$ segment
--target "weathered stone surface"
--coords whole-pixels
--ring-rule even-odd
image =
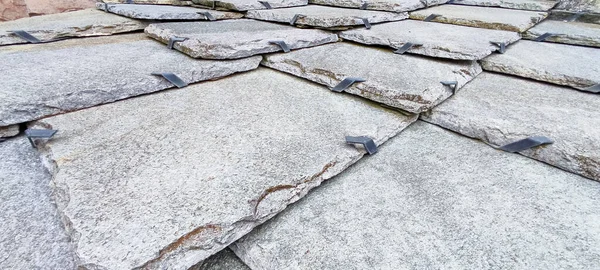
[[[221,9],[229,10],[244,11],[262,9],[268,9],[265,5],[256,0],[220,0],[216,2],[212,0],[192,0],[194,3],[206,6],[213,6],[213,2],[216,8]],[[267,0],[264,2],[268,2],[271,8],[281,8],[299,6],[303,6],[308,4],[308,0]]]
[[[481,143],[425,123],[417,122],[382,146],[379,153],[363,160],[313,191],[304,198],[233,245],[232,249],[253,269],[524,269],[590,269],[600,264],[600,184],[529,159],[495,150]]]
[[[552,42],[587,46],[600,47],[600,25],[590,23],[557,21],[553,20],[545,20],[524,33],[523,37],[527,39],[534,39],[546,33],[552,33],[556,35],[547,38],[543,41]]]
[[[490,42],[502,42],[510,44],[520,39],[519,34],[514,32],[485,29],[419,21],[409,20],[397,22],[387,23],[372,26],[371,30],[358,29],[345,31],[340,33],[340,37],[360,43],[371,45],[380,45],[389,46],[397,49],[409,42],[422,44],[422,46],[414,46],[406,52],[411,53],[443,58],[463,60],[479,60],[489,55],[499,48]]]
[[[600,128],[600,113],[597,109],[600,105],[600,100],[593,94],[570,90],[563,87],[503,75],[484,72],[458,92],[454,98],[434,108],[431,114],[422,115],[423,119],[467,136],[483,140],[495,146],[500,146],[532,136],[545,136],[555,141],[553,144],[520,152],[524,155],[595,180],[600,180]]]
[[[186,5],[190,5],[194,4],[190,1],[180,0],[103,0],[103,2],[108,3],[119,3],[124,4],[128,2],[129,1],[131,1],[135,4],[144,4],[163,5],[173,5],[177,6]]]
[[[53,201],[49,184],[51,175],[44,169],[38,154],[25,137],[21,136],[0,143],[0,199],[0,262],[0,269],[76,269],[76,255]]]
[[[582,12],[589,13],[600,14],[600,1],[596,0],[561,0],[559,4],[557,5],[556,10],[563,10],[573,12]]]
[[[242,18],[243,14],[240,13],[219,11],[182,6],[153,5],[131,4],[114,4],[107,7],[110,12],[127,17],[136,19],[153,20],[209,20],[205,15],[198,13],[201,12],[208,12],[217,20]],[[105,9],[104,5],[98,2],[97,7],[99,9]]]
[[[28,43],[11,32],[15,30],[22,30],[27,32],[42,41],[47,41],[61,38],[76,37],[103,36],[112,34],[142,30],[146,25],[145,23],[96,10],[90,9],[86,10],[65,13],[25,18],[8,22],[0,23],[0,45]]]
[[[443,81],[458,81],[457,88],[461,87],[481,72],[481,67],[474,61],[451,61],[414,56],[393,54],[391,50],[382,49],[346,43],[335,43],[292,52],[265,56],[264,65],[288,73],[331,87],[335,86],[347,77],[360,77],[367,81],[354,84],[344,91],[353,94],[413,113],[418,113],[429,110],[452,95],[452,89],[439,83]]]
[[[24,0],[0,0],[0,21],[6,21],[13,20],[25,17],[28,17],[27,8],[26,4],[25,4]]]
[[[250,270],[250,268],[245,264],[228,248],[227,248],[214,255],[200,263],[190,268],[189,270]]]
[[[598,65],[598,59],[600,59],[600,49],[543,42],[525,41],[521,41],[508,48],[505,54],[497,54],[486,58],[481,61],[484,70],[499,72],[577,88],[586,88],[600,83],[600,65]]]
[[[20,130],[19,127],[19,125],[11,125],[13,126],[0,127],[0,140],[2,140],[2,138],[12,137],[18,135]]]
[[[432,14],[436,14],[440,15],[433,19],[432,22],[436,22],[460,25],[482,28],[519,32],[523,32],[530,28],[548,16],[547,12],[539,12],[487,7],[481,7],[454,5],[442,5],[412,12],[410,14],[410,19],[423,20]]]
[[[145,38],[144,34],[136,34],[62,41],[53,43],[3,47],[0,51],[0,74],[11,74],[4,77],[0,86],[0,127],[29,121],[50,115],[84,108],[174,87],[171,83],[161,77],[150,75],[154,72],[172,72],[188,83],[214,79],[238,72],[255,69],[262,58],[258,57],[231,61],[200,61],[168,49],[156,42]]]
[[[59,13],[79,10],[93,7],[96,0],[54,0],[50,1],[44,0],[0,0],[0,21],[6,21],[35,16]]]
[[[174,48],[194,58],[215,59],[233,59],[242,58],[254,55],[282,51],[280,47],[270,41],[284,41],[290,49],[298,49],[336,42],[338,38],[336,34],[316,29],[300,29],[290,26],[247,19],[240,19],[211,22],[183,22],[152,24],[146,28],[145,32],[151,37],[167,44],[170,38],[177,37],[183,37],[188,39],[174,44]]]
[[[366,10],[379,10],[384,11],[403,12],[416,10],[441,4],[445,3],[449,0],[433,0],[429,1],[411,0],[375,0],[371,1],[355,0],[309,0],[310,4],[314,4],[332,6],[350,8],[361,8],[366,1],[367,3]]]
[[[309,190],[337,174],[362,157],[365,152],[345,143],[345,135],[371,137],[379,145],[417,119],[388,110],[354,97],[338,95],[310,82],[268,69],[260,69],[217,81],[191,85],[186,89],[162,92],[40,120],[37,124],[61,130],[52,140],[43,146],[45,155],[56,167],[53,180],[59,194],[65,194],[58,201],[64,217],[72,222],[72,233],[78,236],[77,251],[83,264],[119,269],[138,267],[145,269],[186,269],[222,249],[306,194]]]
[[[456,0],[452,3],[455,4],[470,5],[477,6],[496,7],[514,9],[522,10],[541,11],[547,11],[553,8],[559,1],[557,0]]]

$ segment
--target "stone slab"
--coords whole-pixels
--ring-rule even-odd
[[[552,20],[575,21],[579,22],[600,24],[600,13],[580,13],[567,11],[559,10],[554,9],[548,18]],[[573,19],[576,15],[576,19],[574,20]]]
[[[600,25],[598,24],[575,22],[570,22],[551,20],[545,20],[527,31],[523,34],[523,38],[528,39],[534,39],[546,33],[556,34],[544,40],[546,42],[551,42],[596,47],[600,47]]]
[[[78,235],[77,250],[83,265],[113,269],[186,269],[216,253],[306,194],[309,190],[337,174],[362,157],[366,151],[345,143],[345,136],[369,136],[379,145],[416,120],[352,96],[340,96],[310,82],[265,68],[215,81],[191,85],[186,89],[162,92],[40,120],[35,124],[60,130],[51,141],[42,147],[49,164],[56,164],[53,181],[60,196],[62,215],[72,223],[72,235]]]
[[[141,30],[145,28],[147,24],[134,20],[92,9],[78,11],[26,18],[7,22],[0,23],[0,45],[6,45],[28,43],[14,34],[10,31],[22,30],[27,32],[42,41],[46,41],[63,38],[102,36]]]
[[[197,4],[211,7],[213,6],[218,9],[230,10],[241,11],[256,10],[263,9],[268,9],[265,5],[256,0],[220,0],[216,1],[210,0],[191,0]],[[300,6],[304,6],[308,4],[308,0],[266,0],[271,8],[282,8]]]
[[[105,3],[125,4],[129,2],[131,2],[134,4],[143,4],[162,5],[183,6],[191,5],[194,4],[190,1],[182,0],[101,0]]]
[[[283,51],[280,47],[270,41],[284,41],[291,50],[335,42],[339,39],[336,34],[316,29],[299,29],[291,26],[246,19],[212,22],[183,22],[152,24],[147,27],[145,31],[148,36],[166,44],[172,37],[183,37],[188,39],[174,44],[174,48],[194,58],[215,59],[234,59],[248,57],[254,55]]]
[[[530,28],[548,16],[547,12],[540,12],[487,7],[482,7],[455,5],[442,5],[412,12],[410,14],[410,19],[423,20],[433,14],[441,15],[430,21],[436,22],[467,26],[474,27],[510,31],[519,32],[523,32]]]
[[[594,268],[600,263],[600,184],[529,159],[494,150],[484,144],[418,121],[382,147],[378,154],[363,160],[313,191],[304,199],[290,206],[284,212],[232,245],[235,252],[253,269],[512,269],[531,268],[535,269]]]
[[[204,15],[198,12],[207,12],[217,20],[242,18],[244,15],[240,13],[211,10],[192,7],[180,6],[156,5],[146,5],[138,4],[134,5],[130,4],[115,4],[111,5],[108,5],[108,10],[112,13],[135,19],[152,20],[210,20]],[[104,9],[104,7],[101,3],[97,3],[97,9]]]
[[[200,61],[166,48],[159,43],[146,38],[143,34],[104,37],[69,40],[39,45],[11,46],[0,48],[0,74],[12,74],[3,78],[0,87],[0,127],[34,120],[46,116],[81,109],[130,97],[175,87],[171,83],[161,77],[150,75],[155,72],[172,72],[188,83],[215,79],[239,72],[257,68],[261,58],[257,57],[232,61]]]
[[[409,42],[422,44],[422,46],[416,46],[409,49],[407,53],[417,54],[441,58],[446,58],[460,60],[479,60],[491,54],[500,48],[490,42],[492,41],[510,44],[519,40],[521,35],[514,32],[468,27],[446,24],[435,23],[410,20],[405,21],[386,23],[375,25],[369,30],[361,29],[357,29],[345,31],[339,34],[342,38],[364,44],[371,45],[380,45],[392,47],[397,49]]]
[[[499,72],[556,84],[570,86],[576,88],[586,88],[600,83],[600,65],[598,65],[598,59],[600,59],[600,49],[543,42],[526,41],[525,40],[517,43],[508,48],[505,54],[497,54],[486,58],[481,61],[484,70]]]
[[[464,135],[482,140],[494,146],[502,146],[518,140],[533,136],[545,136],[553,140],[553,144],[520,152],[521,154],[583,176],[600,181],[600,128],[600,113],[597,109],[600,105],[600,99],[592,94],[544,83],[498,74],[484,72],[460,90],[456,96],[433,109],[430,114],[423,114],[422,118],[429,122],[436,124]]]
[[[367,3],[366,10],[376,10],[398,12],[402,12],[411,11],[424,8],[442,4],[446,3],[449,0],[432,0],[428,1],[412,0],[372,0],[368,1],[358,0],[309,0],[309,3],[314,4],[347,8],[361,8],[366,1]]]
[[[325,85],[332,88],[348,77],[357,77],[365,79],[365,82],[357,83],[343,91],[413,113],[419,113],[429,110],[452,95],[452,89],[439,83],[443,81],[458,81],[458,89],[471,80],[481,72],[481,67],[474,61],[452,61],[426,58],[415,56],[394,54],[389,50],[345,43],[335,43],[288,53],[267,55],[262,64],[269,67]]]
[[[561,10],[573,12],[580,12],[589,13],[593,14],[600,15],[600,2],[596,0],[562,0],[556,7],[557,10]]]
[[[363,18],[368,20],[370,24],[402,20],[408,18],[408,13],[405,12],[401,13],[354,9],[332,7],[313,5],[281,9],[260,10],[248,11],[246,17],[259,20],[285,23],[289,23],[297,14],[301,15],[296,20],[295,25],[302,26],[309,26],[322,28],[339,29],[346,29],[351,26],[355,26],[364,25]]]
[[[250,270],[250,268],[245,264],[228,248],[225,249],[192,267],[187,270]]]
[[[454,0],[451,4],[467,5],[476,6],[495,7],[513,9],[521,10],[542,11],[547,11],[553,8],[559,1],[551,0]]]
[[[18,135],[20,130],[19,125],[14,125],[10,126],[0,127],[0,140],[2,140],[2,138],[12,137]]]

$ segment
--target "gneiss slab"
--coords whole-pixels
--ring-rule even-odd
[[[477,6],[496,7],[521,10],[544,11],[547,11],[553,8],[559,1],[555,0],[455,0],[451,2],[453,4],[468,5]]]
[[[261,9],[284,8],[286,7],[303,6],[308,4],[308,0],[264,0],[266,1],[253,0],[192,0],[194,3],[219,9],[242,11],[254,10]]]
[[[277,216],[232,245],[232,249],[253,269],[472,269],[521,268],[525,265],[535,269],[593,268],[600,263],[600,207],[600,184],[530,159],[495,150],[482,143],[422,122],[417,122],[382,146],[378,155],[363,160],[321,186]]]
[[[376,10],[398,12],[403,12],[415,10],[432,6],[442,4],[447,2],[447,0],[433,0],[429,1],[411,0],[367,0],[369,1],[361,0],[309,0],[310,4],[314,4],[332,6],[348,8],[356,8],[370,10]]]
[[[363,78],[364,82],[356,83],[343,91],[356,95],[413,113],[419,113],[430,109],[452,95],[455,88],[443,85],[441,81],[457,81],[457,90],[481,72],[481,67],[474,61],[452,61],[396,54],[389,50],[345,43],[336,43],[297,51],[285,54],[275,54],[266,56],[262,64],[269,67],[325,85],[332,88],[346,78],[353,77]]]
[[[575,22],[570,22],[554,20],[545,20],[524,33],[523,38],[528,39],[536,39],[547,33],[552,34],[544,39],[545,42],[552,42],[596,47],[600,47],[600,24],[587,23],[574,21]]]
[[[500,49],[499,45],[493,43],[503,43],[507,46],[512,43],[520,39],[519,34],[514,32],[459,26],[454,25],[410,20],[405,21],[386,23],[374,25],[369,30],[363,29],[356,29],[340,32],[340,37],[360,43],[370,45],[381,45],[388,46],[398,49],[410,43],[415,45],[406,49],[406,53],[418,54],[435,57],[463,60],[478,60],[487,56]]]
[[[555,143],[520,152],[522,154],[594,180],[600,180],[600,128],[600,113],[597,109],[600,105],[600,99],[595,95],[545,83],[498,74],[484,72],[460,90],[455,98],[441,104],[428,113],[421,116],[425,120],[473,138],[484,140],[494,146],[500,146],[533,136],[546,136]]]
[[[282,47],[274,42],[283,41],[290,50],[304,48],[338,41],[337,34],[317,29],[300,29],[291,26],[259,21],[248,19],[238,19],[213,22],[183,22],[152,24],[145,29],[147,35],[166,44],[173,38],[185,38],[186,40],[174,43],[174,48],[194,58],[217,59],[232,59],[248,57],[253,55],[283,51]]]
[[[276,71],[264,68],[215,81],[191,85],[185,89],[157,93],[40,120],[39,125],[52,127],[61,131],[43,147],[48,160],[56,166],[53,179],[58,194],[64,194],[62,213],[72,224],[73,235],[79,235],[76,242],[81,264],[112,269],[186,269],[222,249],[306,194],[309,190],[337,174],[362,157],[366,151],[345,143],[345,136],[366,136],[380,144],[395,135],[415,120],[415,116],[409,117],[351,96],[340,96],[310,82]]]
[[[97,3],[97,8],[102,9],[108,8],[109,12],[123,16],[136,19],[153,20],[211,20],[234,19],[244,17],[241,13],[217,11],[192,7],[180,6],[156,5],[111,4],[106,6],[101,3]]]
[[[262,58],[258,57],[231,61],[200,61],[168,49],[156,42],[148,39],[142,34],[67,40],[53,43],[3,47],[0,51],[0,74],[7,74],[0,85],[0,127],[30,121],[46,116],[93,106],[134,96],[175,87],[172,83],[161,77],[151,74],[156,72],[174,73],[185,82],[190,83],[222,77],[233,73],[255,69]]]

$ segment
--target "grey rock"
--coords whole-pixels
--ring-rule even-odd
[[[578,45],[600,47],[600,25],[596,24],[579,22],[570,22],[551,20],[545,20],[524,33],[523,38],[528,39],[535,39],[546,33],[555,34],[543,41]]]
[[[500,48],[490,42],[501,42],[508,45],[519,40],[520,38],[519,34],[514,32],[468,27],[411,20],[397,22],[387,23],[372,26],[371,30],[357,29],[345,31],[339,34],[342,38],[364,44],[389,46],[397,49],[408,43],[417,43],[423,45],[410,48],[407,53],[419,54],[428,56],[461,60],[479,60],[491,54]]]
[[[233,59],[242,58],[254,55],[282,51],[282,48],[271,41],[284,41],[290,49],[298,49],[336,42],[338,38],[336,34],[316,29],[300,29],[290,26],[246,19],[211,22],[183,22],[152,24],[145,29],[147,35],[161,42],[166,43],[173,37],[182,37],[188,40],[176,43],[174,48],[194,58],[215,59]]]
[[[554,20],[573,21],[581,22],[586,23],[591,23],[600,24],[600,13],[595,14],[589,13],[580,13],[576,12],[564,11],[554,9],[549,16],[548,19]]]
[[[213,6],[218,9],[233,10],[240,11],[244,11],[262,9],[267,9],[267,5],[260,3],[266,1],[271,8],[281,8],[299,6],[303,6],[308,4],[308,0],[267,0],[259,2],[260,1],[254,0],[220,0],[216,1],[212,0],[191,0],[197,4],[207,6]]]
[[[228,248],[227,248],[212,256],[200,263],[187,270],[250,270],[250,268],[245,264]]]
[[[409,117],[350,96],[340,96],[310,82],[265,68],[216,81],[191,85],[186,89],[162,92],[44,119],[34,124],[61,130],[54,138],[41,147],[53,173],[60,208],[66,220],[70,220],[70,231],[76,241],[82,265],[115,269],[186,269],[216,253],[306,194],[309,190],[337,174],[362,157],[366,151],[345,143],[345,136],[369,136],[379,145],[416,120],[415,116]]]
[[[123,16],[136,19],[153,20],[210,20],[205,15],[199,13],[207,12],[216,20],[242,18],[243,14],[239,13],[218,11],[198,8],[193,7],[179,6],[155,5],[146,5],[114,4],[107,7],[110,12]],[[101,3],[97,3],[97,8],[101,9],[105,8]]]
[[[376,10],[398,12],[403,12],[416,10],[441,4],[445,3],[449,0],[431,0],[427,1],[413,0],[371,0],[367,1],[361,0],[309,0],[310,4],[314,4],[332,6],[348,8],[362,8],[364,3],[367,3],[366,8],[368,10]]]
[[[529,159],[497,151],[481,143],[421,122],[417,122],[382,146],[378,154],[363,160],[313,191],[301,200],[233,245],[232,249],[253,269],[522,269],[591,269],[600,264],[600,184]]]
[[[452,4],[457,4],[477,6],[496,7],[514,9],[524,10],[539,11],[547,11],[553,8],[559,1],[557,0],[455,0]]]
[[[356,83],[344,91],[356,95],[413,113],[419,113],[429,110],[453,94],[452,88],[441,84],[440,81],[458,81],[457,89],[461,87],[471,80],[481,72],[481,67],[474,61],[451,61],[414,56],[393,54],[391,50],[382,49],[346,43],[335,43],[287,53],[270,55],[266,56],[262,64],[269,67],[325,85],[332,88],[348,77],[359,77],[367,81]]]
[[[489,56],[481,61],[483,69],[486,70],[509,74],[562,85],[570,86],[578,89],[593,86],[600,83],[600,65],[598,65],[598,59],[600,59],[600,49],[543,42],[525,41],[525,40],[517,43],[508,48],[505,54],[500,54]]]
[[[600,15],[600,2],[596,0],[561,0],[559,4],[557,5],[556,10],[563,10],[573,12],[580,12],[596,14]]]
[[[583,176],[600,181],[600,128],[600,113],[597,109],[600,105],[600,99],[592,94],[544,83],[521,79],[509,76],[484,72],[460,90],[456,96],[433,109],[431,113],[421,115],[423,119],[469,137],[480,139],[494,146],[500,146],[532,136],[545,136],[553,140],[553,144],[519,152],[521,154]]]
[[[130,2],[134,4],[144,4],[161,5],[165,5],[184,6],[191,5],[194,3],[190,0],[191,1],[183,0],[102,0],[102,2],[107,3],[119,3],[124,4]]]
[[[0,127],[0,140],[2,140],[2,138],[12,137],[18,135],[20,130],[19,127],[19,125],[14,125],[10,126]]]
[[[154,72],[171,72],[190,83],[218,78],[239,72],[257,68],[261,58],[257,57],[232,61],[200,61],[168,49],[158,43],[148,39],[142,34],[135,34],[61,41],[53,43],[3,47],[0,51],[0,74],[12,74],[5,77],[0,85],[0,127],[34,120],[46,116],[81,109],[130,97],[175,87],[171,83],[161,77],[150,75]]]

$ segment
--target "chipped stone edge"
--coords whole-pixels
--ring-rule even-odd
[[[433,22],[449,24],[466,26],[480,28],[498,30],[502,30],[522,33],[526,31],[535,25],[543,20],[548,16],[548,12],[536,12],[539,13],[545,13],[544,16],[537,17],[531,16],[530,22],[526,26],[520,27],[506,23],[496,22],[489,22],[471,19],[455,18],[442,16],[438,16],[430,21]],[[424,20],[428,15],[421,14],[411,13],[409,17],[411,19],[420,20]]]
[[[368,4],[366,10],[380,11],[395,12],[407,12],[430,7],[437,6],[445,3],[435,3],[431,4],[424,1],[420,1],[411,6],[406,6],[399,3],[388,2],[382,1],[381,2],[377,1],[372,2],[367,0]],[[360,8],[363,3],[360,1],[345,1],[339,2],[328,0],[309,0],[309,4],[328,6],[346,8]]]
[[[20,134],[20,126],[17,124],[13,125],[3,126],[0,127],[0,142],[1,142],[8,138],[13,137],[14,137]]]
[[[330,29],[336,29],[339,27],[364,25],[364,23],[360,17],[341,16],[337,17],[328,17],[324,18],[317,16],[305,15],[307,16],[302,16],[297,19],[295,24],[305,26],[320,27]],[[289,23],[292,18],[285,14],[268,13],[268,10],[251,10],[246,13],[245,17],[258,20],[285,23]],[[367,18],[371,24],[377,23],[399,21],[409,18],[407,12],[396,13],[386,12],[390,14],[381,14],[381,16],[374,14],[365,14],[364,18]]]
[[[534,11],[542,11],[546,12],[549,11],[557,5],[559,1],[554,1],[554,4],[550,3],[550,1],[542,1],[525,3],[511,2],[506,2],[502,1],[496,2],[489,1],[489,2],[482,1],[466,0],[456,0],[453,4],[470,6],[491,7],[513,9],[517,10]],[[546,4],[541,2],[549,2]]]
[[[556,34],[545,39],[544,42],[548,42],[565,44],[586,46],[595,47],[600,47],[600,37],[594,39],[591,37],[583,35],[578,35],[574,33],[568,33],[566,34],[562,33],[560,34]],[[522,34],[523,38],[529,40],[533,40],[537,38],[543,34],[536,33],[532,30],[536,30],[533,28]]]

